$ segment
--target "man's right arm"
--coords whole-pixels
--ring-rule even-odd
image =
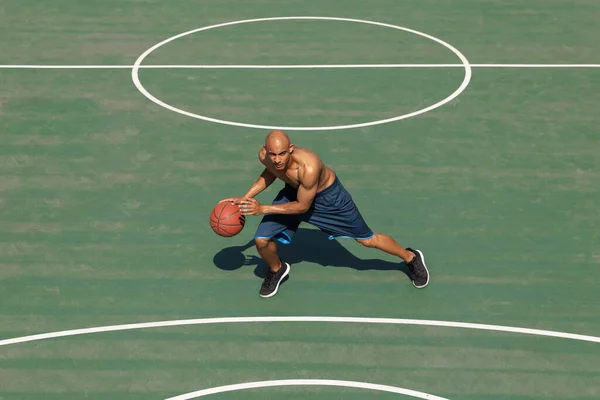
[[[256,181],[255,181],[243,197],[236,197],[224,199],[219,202],[229,201],[239,205],[242,200],[250,198],[253,198],[268,187],[278,178],[272,173],[265,167],[263,171]],[[259,150],[258,157],[261,163],[265,166],[266,158],[266,151],[264,147]]]
[[[276,180],[276,176],[269,171],[268,171],[266,167],[259,177],[243,197],[248,198],[252,198],[254,197],[264,190],[269,186]]]
[[[264,190],[274,182],[277,177],[265,168],[259,177],[253,184],[249,189],[244,196],[240,197],[234,197],[223,199],[218,203],[225,202],[231,202],[235,204],[239,205],[241,201],[247,198],[252,198],[254,197]]]

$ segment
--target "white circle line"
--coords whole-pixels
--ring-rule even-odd
[[[330,386],[355,388],[385,392],[401,394],[420,399],[435,400],[449,400],[449,399],[413,390],[392,386],[353,381],[335,380],[307,379],[291,379],[287,380],[278,380],[251,382],[216,387],[188,393],[169,398],[164,400],[187,400],[219,393],[259,388],[283,386]]]
[[[280,17],[262,18],[233,21],[190,30],[166,39],[147,49],[134,63],[131,73],[132,80],[136,88],[147,98],[156,104],[171,111],[190,117],[220,124],[242,127],[268,130],[277,129],[292,131],[326,131],[358,128],[384,124],[410,118],[425,113],[442,106],[453,100],[464,91],[470,82],[472,73],[469,61],[460,51],[445,41],[425,33],[408,28],[374,21],[334,17],[302,16],[292,16],[288,17]],[[277,20],[329,20],[361,23],[391,28],[415,34],[431,40],[451,50],[461,61],[465,70],[465,75],[461,84],[451,95],[428,107],[406,114],[386,119],[379,120],[356,124],[331,126],[314,127],[276,126],[251,124],[217,119],[189,112],[170,105],[153,96],[142,84],[139,78],[139,72],[142,63],[147,56],[160,47],[170,42],[190,34],[222,27],[253,22],[275,21]]]
[[[127,324],[68,330],[18,337],[4,340],[0,340],[0,346],[29,342],[47,339],[98,333],[164,327],[228,323],[283,322],[311,322],[344,323],[387,324],[459,328],[523,334],[576,340],[596,343],[600,343],[600,337],[554,331],[495,325],[448,321],[384,318],[349,317],[313,316],[261,316],[259,317],[228,317],[162,321],[142,323]]]

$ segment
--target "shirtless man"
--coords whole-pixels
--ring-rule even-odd
[[[350,195],[343,186],[333,170],[326,166],[316,154],[308,149],[295,147],[283,131],[275,130],[269,133],[259,153],[259,159],[265,167],[263,172],[243,197],[223,199],[239,205],[243,215],[264,215],[254,237],[255,244],[258,252],[268,265],[267,273],[259,293],[261,297],[270,297],[276,294],[280,284],[290,271],[290,264],[281,260],[277,252],[275,240],[287,244],[291,243],[293,236],[301,222],[310,223],[329,235],[330,240],[340,237],[352,238],[365,246],[379,249],[402,259],[409,266],[413,285],[418,288],[424,288],[429,282],[429,274],[421,251],[402,247],[390,236],[372,231],[365,222]],[[260,204],[254,197],[271,185],[278,178],[285,182],[285,186],[278,194],[271,205]]]

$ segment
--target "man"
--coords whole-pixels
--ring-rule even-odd
[[[418,288],[424,288],[429,282],[429,274],[421,251],[409,248],[405,249],[388,235],[373,232],[365,222],[350,195],[343,186],[333,170],[326,166],[316,154],[308,149],[295,147],[284,131],[274,130],[267,135],[265,145],[260,149],[259,159],[265,167],[262,173],[243,197],[223,199],[239,205],[243,216],[264,215],[254,237],[256,247],[259,254],[268,265],[267,273],[259,292],[261,297],[270,297],[276,294],[280,284],[290,271],[290,264],[281,260],[277,252],[275,240],[287,244],[291,243],[293,236],[301,222],[310,223],[329,235],[329,240],[343,237],[354,239],[365,246],[378,249],[399,257],[407,264],[411,272],[413,285]],[[271,185],[278,178],[287,184],[278,194],[271,205],[260,204],[254,197]]]

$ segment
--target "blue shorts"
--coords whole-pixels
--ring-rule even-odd
[[[269,214],[264,216],[256,231],[255,238],[273,238],[285,244],[290,243],[301,222],[305,222],[315,226],[328,235],[330,240],[341,237],[362,240],[371,238],[374,233],[365,222],[351,196],[336,177],[334,183],[323,191],[317,193],[309,210],[302,214]],[[286,184],[274,199],[272,204],[281,204],[297,200],[297,190],[291,186]]]

